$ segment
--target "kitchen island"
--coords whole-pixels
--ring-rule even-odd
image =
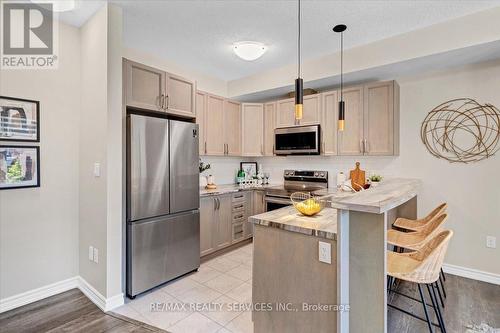
[[[284,331],[289,332],[387,332],[386,231],[397,217],[417,218],[417,193],[422,181],[397,178],[383,181],[376,187],[357,193],[349,193],[328,189],[317,193],[329,202],[329,207],[313,217],[302,216],[291,206],[248,218],[254,225],[253,304],[269,303],[274,305],[269,311],[253,311],[254,332]],[[329,263],[319,261],[319,249],[320,241],[323,248],[331,247]]]

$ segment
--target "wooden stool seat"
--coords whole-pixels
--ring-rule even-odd
[[[453,234],[452,230],[444,230],[436,234],[430,239],[425,242],[418,250],[404,253],[390,252],[387,253],[387,273],[390,279],[397,279],[417,284],[420,296],[420,300],[395,291],[399,294],[407,297],[421,303],[423,307],[425,315],[425,319],[418,316],[406,310],[402,309],[390,304],[388,306],[401,311],[416,318],[427,322],[430,333],[434,332],[433,326],[438,326],[442,332],[446,332],[444,321],[438,302],[435,289],[438,289],[437,283],[449,242]],[[432,322],[427,309],[427,304],[422,289],[422,285],[426,285],[432,305],[430,305],[434,310],[438,321],[438,325]],[[390,292],[392,283],[388,283]]]
[[[433,210],[424,218],[415,220],[403,218],[398,218],[393,224],[393,226],[402,229],[410,231],[418,231],[428,223],[432,220],[445,212],[447,208],[447,203],[442,203],[437,207]]]
[[[442,226],[447,218],[447,213],[440,215],[424,225],[418,231],[410,232],[403,232],[392,229],[387,231],[387,242],[392,245],[396,246],[400,248],[404,248],[412,250],[418,250],[427,243],[427,241],[440,231]]]

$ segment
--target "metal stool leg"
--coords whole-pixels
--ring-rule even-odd
[[[443,289],[443,295],[445,299],[447,297],[445,288],[443,280],[444,276],[444,273],[441,273],[439,279],[439,281],[441,285],[442,291]]]
[[[439,324],[440,329],[442,333],[446,333],[446,331],[444,323],[438,302],[435,290],[432,284],[427,284],[427,287],[430,298]]]
[[[442,307],[444,308],[445,306],[442,295],[441,294],[441,293],[437,280],[434,285],[434,286],[437,290],[438,292],[439,298],[441,302]]]
[[[430,332],[432,333],[434,332],[432,324],[428,313],[426,303],[423,292],[422,293],[421,285],[419,284],[417,284],[419,292],[422,302],[426,319],[427,321],[428,327]]]

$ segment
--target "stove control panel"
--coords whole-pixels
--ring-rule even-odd
[[[298,170],[285,170],[284,173],[284,177],[285,179],[298,178],[305,180],[310,179],[322,179],[327,181],[328,177],[328,172],[326,171],[320,171]]]

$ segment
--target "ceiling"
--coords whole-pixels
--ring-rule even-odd
[[[297,1],[291,0],[264,1],[260,0],[151,1],[111,0],[124,9],[124,43],[126,47],[138,49],[167,59],[180,65],[223,80],[229,81],[297,62]],[[304,59],[313,58],[338,51],[339,37],[331,31],[333,25],[343,23],[349,26],[344,36],[346,48],[368,43],[500,5],[500,0],[466,1],[342,1],[302,0],[302,55]],[[262,58],[250,63],[236,57],[231,48],[232,43],[243,40],[253,40],[265,43],[269,48]],[[101,1],[84,1],[77,12],[61,14],[61,19],[75,25],[80,25],[100,7]]]

